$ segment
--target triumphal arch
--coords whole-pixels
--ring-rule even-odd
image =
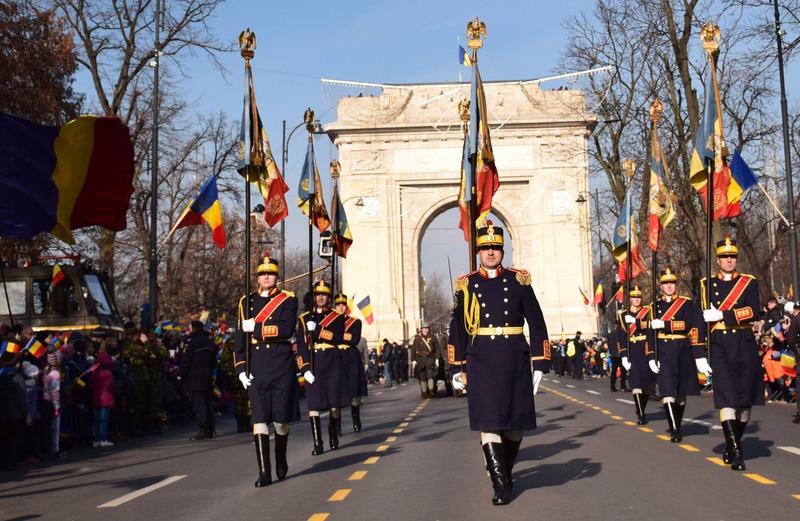
[[[363,328],[370,345],[384,337],[397,341],[413,337],[420,322],[420,254],[423,232],[436,216],[457,204],[463,137],[458,110],[458,101],[469,97],[469,84],[421,84],[417,85],[384,85],[379,95],[350,96],[339,99],[336,120],[325,127],[337,147],[341,170],[339,184],[354,242],[341,266],[342,287],[359,299],[370,296],[375,322]],[[544,90],[535,82],[485,82],[489,120],[500,185],[493,202],[493,212],[500,216],[513,241],[513,252],[506,251],[505,264],[529,269],[552,339],[581,330],[585,335],[597,331],[597,316],[593,308],[585,305],[578,289],[592,293],[592,249],[588,205],[574,202],[588,187],[588,137],[596,119],[587,110],[580,90]],[[461,238],[461,232],[453,222],[453,235]]]

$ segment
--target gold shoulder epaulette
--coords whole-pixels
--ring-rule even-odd
[[[522,285],[532,285],[532,279],[530,274],[527,270],[519,269],[515,269],[516,275],[516,280]]]
[[[292,291],[286,290],[282,290],[282,292],[286,294],[290,297],[295,297],[295,293]]]
[[[753,275],[745,273],[744,273],[739,274],[743,277],[745,277],[749,278],[753,280],[756,280],[756,277]]]
[[[456,294],[464,290],[468,285],[468,275],[461,275],[455,279],[454,284],[454,291]]]
[[[683,295],[680,295],[680,298],[682,298],[688,301],[691,301],[692,299],[691,297]]]

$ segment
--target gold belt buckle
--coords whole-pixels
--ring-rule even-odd
[[[498,326],[495,328],[495,332],[497,336],[502,335],[503,333],[503,327]]]

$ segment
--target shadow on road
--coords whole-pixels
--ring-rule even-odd
[[[515,485],[516,495],[522,495],[530,489],[559,486],[575,480],[584,479],[598,475],[602,468],[602,463],[594,462],[587,458],[576,458],[567,462],[561,463],[538,465],[532,468],[523,470],[515,474]]]

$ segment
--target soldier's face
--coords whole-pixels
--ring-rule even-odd
[[[661,284],[661,288],[664,295],[668,296],[672,296],[676,293],[677,285],[675,282],[666,282]]]
[[[267,290],[271,289],[276,286],[278,277],[276,274],[269,273],[263,274],[259,273],[258,276],[258,281],[259,287],[263,290]]]
[[[326,307],[329,301],[329,296],[325,294],[316,294],[315,297],[315,303],[317,307]]]
[[[720,269],[723,273],[733,273],[736,269],[738,258],[735,256],[717,256],[717,264]]]
[[[504,254],[501,246],[485,246],[478,249],[478,253],[481,264],[488,269],[496,269],[502,262]]]
[[[642,297],[630,297],[630,304],[635,307],[640,307],[642,302]]]
[[[421,333],[423,336],[427,336],[428,335],[430,331],[429,328],[425,327],[423,328],[421,328]]]
[[[338,313],[344,314],[346,311],[347,306],[343,303],[339,303],[341,304],[336,304],[335,309]]]

